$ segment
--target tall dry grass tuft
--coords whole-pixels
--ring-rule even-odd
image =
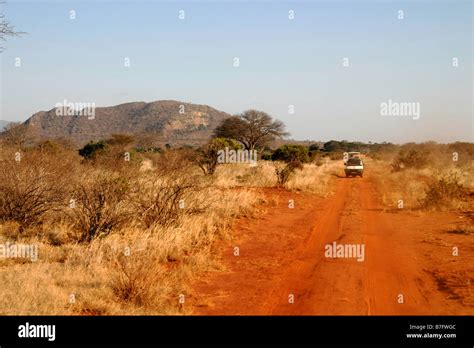
[[[332,161],[328,159],[324,159],[323,163],[319,165],[313,164],[305,164],[301,170],[293,177],[289,181],[286,185],[287,188],[291,190],[297,190],[309,192],[324,196],[331,194],[333,186],[333,181],[341,169],[341,165],[340,161]]]
[[[215,173],[215,179],[214,184],[218,187],[222,188],[243,187],[272,187],[276,185],[275,168],[273,162],[261,160],[262,161],[257,161],[257,165],[253,166],[247,163],[225,164],[219,165]]]

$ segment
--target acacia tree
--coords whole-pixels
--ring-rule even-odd
[[[241,114],[233,116],[224,120],[216,129],[214,133],[215,137],[234,139],[242,143],[246,150],[254,150],[258,148],[261,148],[271,140],[288,135],[282,122],[278,120],[273,120],[271,116],[264,112],[255,110],[247,110]]]

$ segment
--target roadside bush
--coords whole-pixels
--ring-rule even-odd
[[[299,162],[297,161],[293,161],[295,162],[290,162],[283,165],[276,165],[275,174],[276,172],[277,180],[277,186],[282,187],[286,184],[297,169],[302,169],[303,165]]]
[[[310,150],[309,154],[310,158],[310,162],[311,162],[319,166],[323,165],[324,161],[323,159],[323,155],[319,151],[315,151],[311,152]]]
[[[426,151],[413,148],[409,150],[402,149],[397,156],[392,164],[392,171],[399,171],[406,168],[412,168],[419,169],[424,167],[428,164],[429,160],[429,153]]]
[[[466,198],[465,188],[459,181],[457,175],[451,173],[442,176],[438,179],[431,182],[425,192],[426,194],[422,204],[424,207],[438,209],[461,208]]]
[[[163,226],[173,225],[178,220],[181,215],[188,214],[192,214],[201,211],[201,204],[197,204],[197,193],[206,186],[203,183],[207,181],[200,173],[196,165],[196,151],[188,148],[172,149],[164,151],[160,154],[155,154],[147,156],[152,162],[152,171],[141,177],[140,182],[133,186],[132,193],[133,210],[140,221],[145,227],[150,227],[155,224]]]
[[[1,160],[0,167],[0,221],[16,221],[19,225],[19,233],[23,232],[28,227],[41,224],[46,214],[59,210],[63,206],[67,189],[67,171],[64,161],[62,163],[53,156],[45,156],[37,151],[31,151],[26,153],[17,154],[13,153],[7,155]]]
[[[188,170],[184,169],[177,169],[171,172],[165,172],[159,168],[155,174],[134,187],[133,194],[135,211],[146,228],[156,224],[163,226],[168,226],[176,222],[182,214],[188,215],[200,212],[204,209],[202,202],[197,202],[197,193],[204,188],[199,177]]]
[[[212,138],[208,143],[198,150],[197,163],[205,175],[213,175],[217,166],[219,162],[219,151],[223,151],[227,148],[230,150],[240,150],[242,147],[238,142],[232,139],[222,138]]]
[[[297,162],[305,163],[309,162],[308,148],[304,146],[300,145],[294,145],[288,144],[282,146],[275,150],[272,156],[272,161],[282,161],[288,163],[294,162],[299,161]]]
[[[89,242],[97,237],[106,235],[122,226],[126,221],[130,219],[131,211],[127,208],[128,203],[126,199],[130,190],[130,186],[128,178],[102,174],[92,178],[86,178],[81,183],[77,184],[73,191],[73,200],[74,204],[68,211],[68,215],[75,227],[80,233],[79,242]]]
[[[303,163],[309,162],[308,148],[304,146],[300,145],[284,145],[277,149],[276,149],[272,155],[272,160],[282,162],[286,164],[282,165],[276,165],[275,171],[277,178],[277,186],[284,186],[297,169],[301,169],[303,167]]]

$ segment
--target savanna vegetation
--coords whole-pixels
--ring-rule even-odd
[[[465,209],[474,188],[472,161],[474,154],[473,143],[438,144],[434,143],[396,145],[388,143],[370,144],[333,141],[306,146],[289,143],[277,148],[269,147],[270,140],[286,135],[283,124],[260,112],[249,111],[225,122],[216,130],[215,137],[199,148],[168,146],[164,149],[143,146],[143,141],[131,135],[119,134],[78,148],[63,139],[37,140],[21,125],[14,125],[1,135],[0,170],[0,244],[13,243],[38,246],[39,257],[37,261],[20,258],[0,258],[0,279],[2,286],[0,297],[1,314],[169,314],[186,313],[187,284],[196,274],[221,267],[212,248],[218,239],[231,238],[231,227],[235,218],[255,215],[263,198],[259,189],[272,187],[310,192],[323,197],[331,194],[334,183],[342,169],[343,152],[362,151],[368,167],[382,188],[381,197],[388,207],[395,207],[401,198],[409,209]],[[219,163],[218,156],[223,147],[233,151],[257,150],[258,163]]]

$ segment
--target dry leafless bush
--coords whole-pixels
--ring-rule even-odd
[[[80,233],[80,242],[89,242],[96,237],[105,235],[122,226],[125,222],[129,220],[132,214],[129,208],[129,202],[127,199],[130,189],[129,179],[125,177],[111,174],[105,174],[103,173],[90,178],[85,177],[81,182],[77,184],[73,191],[73,205],[68,211],[68,215],[74,226]]]
[[[466,200],[466,190],[460,182],[458,176],[454,173],[448,173],[432,181],[428,186],[425,192],[426,194],[422,202],[422,206],[427,208],[440,209],[461,208]]]
[[[410,168],[420,169],[428,165],[429,161],[429,154],[427,151],[414,148],[408,150],[402,149],[398,155],[395,159],[392,164],[392,171],[399,171],[403,169]]]
[[[208,186],[204,183],[209,180],[204,178],[195,171],[196,167],[189,152],[185,151],[169,151],[164,154],[160,155],[156,161],[157,170],[145,176],[134,185],[133,190],[134,207],[138,216],[145,227],[149,227],[155,224],[167,226],[176,222],[181,214],[189,215],[201,212],[205,209],[206,203],[198,199],[198,193]]]
[[[10,155],[2,156],[0,168],[0,221],[6,221],[11,220],[20,223],[20,232],[30,226],[41,224],[46,214],[59,210],[64,205],[64,201],[67,190],[67,177],[68,171],[65,163],[58,158],[48,154],[44,154],[38,151],[30,151],[23,153],[16,153],[11,152]]]
[[[190,204],[192,200],[192,196],[202,189],[198,182],[196,177],[186,173],[174,173],[172,174],[155,176],[141,182],[134,190],[134,205],[141,222],[147,227],[157,224],[165,226],[175,223],[181,214],[192,214],[201,211],[204,207]]]
[[[169,175],[178,172],[182,173],[183,172],[196,173],[200,172],[198,167],[196,164],[196,154],[194,150],[185,148],[183,149],[174,149],[168,150],[160,154],[156,154],[151,157],[158,174],[167,174]]]

